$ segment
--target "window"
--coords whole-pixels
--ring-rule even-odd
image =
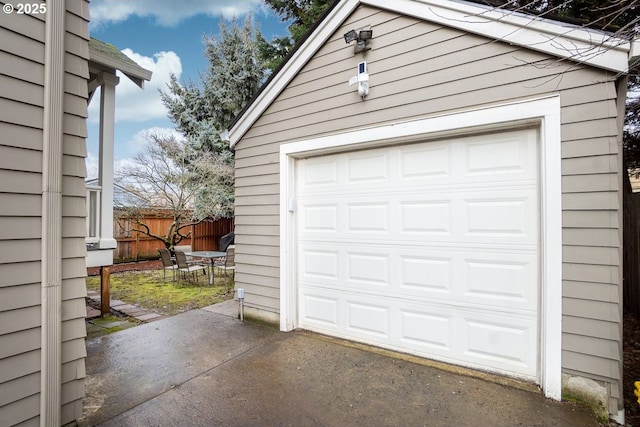
[[[87,197],[86,201],[87,205],[87,242],[95,242],[99,241],[100,221],[100,214],[101,186],[87,186]]]

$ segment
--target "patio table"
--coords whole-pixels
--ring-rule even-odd
[[[216,251],[193,251],[191,252],[185,252],[185,255],[190,256],[196,258],[206,258],[210,259],[211,267],[209,277],[209,284],[211,285],[213,284],[214,268],[214,260],[217,258],[224,257],[228,254],[226,252]]]

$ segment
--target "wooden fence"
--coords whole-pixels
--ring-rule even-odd
[[[158,249],[165,247],[162,242],[138,232],[134,231],[135,223],[131,218],[121,217],[116,213],[114,220],[114,237],[117,241],[117,247],[114,253],[114,263],[158,258]],[[234,230],[234,219],[221,219],[213,221],[206,220],[182,230],[183,234],[189,233],[189,237],[182,240],[179,245],[191,245],[193,250],[218,250],[220,237]],[[165,235],[172,221],[171,216],[162,211],[149,211],[144,214],[142,222],[148,226],[152,234]]]
[[[633,315],[640,320],[640,193],[633,193],[628,178],[623,181],[624,193],[624,217],[623,240],[624,244],[623,273],[623,292],[624,312]]]

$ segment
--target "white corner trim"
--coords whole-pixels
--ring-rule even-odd
[[[562,334],[562,218],[561,155],[561,132],[560,99],[557,97],[552,99],[546,107],[548,109],[541,122],[540,167],[541,195],[540,199],[541,215],[541,276],[542,284],[541,307],[541,385],[547,397],[561,401]]]
[[[560,96],[551,96],[465,111],[404,122],[360,129],[348,132],[286,143],[280,146],[280,329],[290,331],[298,326],[297,307],[295,214],[289,211],[289,200],[295,196],[296,159],[325,153],[345,151],[356,148],[380,147],[390,143],[426,140],[436,137],[465,134],[480,130],[493,129],[506,129],[515,123],[536,125],[540,133],[540,186],[542,219],[540,227],[541,245],[541,269],[540,348],[541,356],[539,381],[547,397],[561,400],[562,247],[561,160]]]
[[[41,311],[40,416],[40,426],[59,426],[61,417],[62,315],[62,188],[64,89],[65,22],[66,2],[48,2],[45,21],[45,49],[44,80],[42,182]]]

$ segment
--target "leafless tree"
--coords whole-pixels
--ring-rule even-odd
[[[233,164],[226,159],[221,159],[212,153],[196,158],[189,151],[189,144],[170,135],[146,134],[147,143],[143,150],[135,157],[134,164],[122,169],[118,176],[119,184],[138,196],[137,201],[126,206],[117,206],[118,210],[131,219],[135,225],[132,230],[161,241],[170,250],[184,239],[189,237],[190,232],[183,232],[189,227],[198,223],[213,212],[223,210],[221,201],[214,197],[206,199],[199,197],[203,189],[211,189],[210,194],[219,194],[215,187],[218,183],[233,180]],[[161,209],[170,212],[172,221],[166,232],[159,234],[153,233],[150,228],[144,221],[144,212]]]

